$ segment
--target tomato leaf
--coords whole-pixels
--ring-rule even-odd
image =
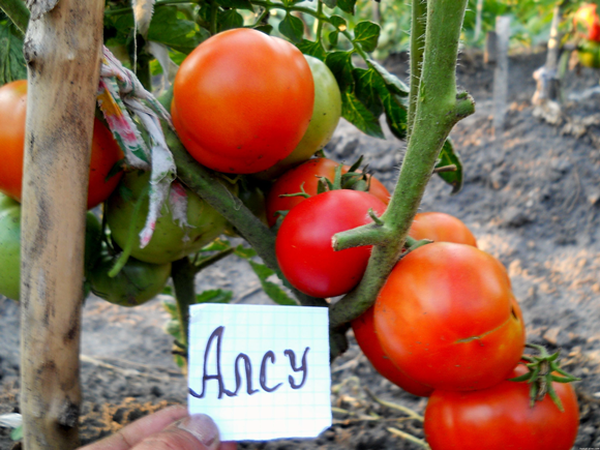
[[[196,294],[196,299],[195,304],[210,303],[214,303],[225,304],[230,302],[233,296],[233,292],[228,290],[218,289],[214,289],[210,290],[206,290],[199,294]]]
[[[403,82],[395,75],[389,72],[382,66],[374,60],[368,59],[367,61],[369,66],[379,74],[389,91],[392,93],[402,97],[408,97],[409,89],[407,85]]]
[[[328,39],[330,43],[332,46],[336,46],[338,42],[339,32],[337,31],[333,31],[328,34]]]
[[[278,28],[281,33],[288,38],[293,42],[297,44],[301,42],[303,37],[304,27],[302,20],[288,13],[285,17],[279,24]]]
[[[225,8],[240,9],[246,10],[253,11],[253,6],[249,0],[216,0],[216,3],[220,6]]]
[[[377,117],[381,115],[383,111],[382,101],[379,97],[379,92],[382,91],[381,86],[385,91],[385,87],[380,77],[375,70],[371,68],[367,69],[357,68],[353,70],[354,79],[356,84],[355,93],[358,99]]]
[[[270,35],[271,34],[273,30],[273,26],[272,26],[268,24],[265,25],[261,25],[254,28],[255,30],[260,31],[268,35]]]
[[[184,19],[178,16],[178,12],[176,7],[168,6],[162,6],[155,11],[148,33],[148,40],[161,43],[178,51],[187,55],[203,41],[209,37],[209,33],[192,21]]]
[[[353,124],[359,129],[368,135],[379,138],[384,139],[385,137],[378,119],[352,92],[344,91],[342,94],[342,116],[347,120]]]
[[[335,27],[337,31],[341,32],[346,31],[348,27],[347,24],[347,20],[342,17],[337,15],[333,15],[330,17],[330,21],[331,25]]]
[[[382,100],[388,126],[391,132],[399,139],[405,139],[408,127],[407,122],[407,109],[405,103],[402,98],[396,95],[390,93],[386,90],[384,91],[380,91],[380,95]]]
[[[15,80],[27,78],[27,70],[22,50],[23,46],[23,40],[17,35],[17,31],[13,24],[8,19],[1,20],[7,16],[0,15],[0,86]]]
[[[341,91],[349,90],[353,90],[354,86],[353,70],[354,68],[351,60],[352,54],[351,50],[347,52],[343,51],[338,51],[336,52],[332,52],[327,55],[325,62],[335,77],[338,83],[338,85]]]
[[[256,251],[253,249],[248,247],[248,248],[241,245],[239,245],[235,250],[235,254],[240,257],[248,260],[253,257],[256,256]]]
[[[462,189],[463,181],[463,165],[461,159],[450,138],[448,138],[445,142],[440,153],[439,160],[436,168],[454,164],[457,168],[457,171],[447,172],[441,172],[437,174],[447,183],[453,187],[451,194],[456,194]]]
[[[231,29],[239,28],[243,27],[244,21],[243,17],[235,9],[231,9],[223,12],[219,17],[219,32]]]
[[[337,2],[337,6],[343,11],[348,13],[354,15],[355,11],[355,8],[356,0],[338,0]]]
[[[275,302],[281,305],[297,305],[298,303],[290,298],[280,286],[266,279],[275,274],[276,273],[264,265],[251,260],[247,260],[258,277],[264,292]]]
[[[370,21],[364,21],[357,24],[354,29],[354,36],[353,42],[360,45],[364,51],[369,53],[374,51],[377,48],[379,36],[380,36],[381,28],[378,24]]]
[[[324,60],[327,54],[327,53],[320,42],[316,42],[303,39],[297,46],[301,51],[304,54],[315,57],[321,60]]]
[[[337,0],[318,0],[320,1],[327,6],[332,9],[336,7],[337,5]]]

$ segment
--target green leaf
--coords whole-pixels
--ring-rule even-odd
[[[235,9],[231,9],[225,11],[219,15],[219,26],[218,28],[220,32],[231,29],[240,28],[244,26],[244,20],[242,16]]]
[[[322,0],[322,3],[328,7],[332,9],[336,7],[337,3],[337,0]]]
[[[199,251],[204,252],[220,252],[229,249],[231,246],[230,242],[225,239],[219,238],[204,247]]]
[[[348,27],[347,24],[347,20],[342,17],[337,15],[333,15],[330,17],[330,21],[331,25],[335,27],[337,31],[342,31],[340,32],[346,31]]]
[[[156,8],[148,33],[148,40],[158,42],[185,54],[189,54],[194,49],[204,40],[209,37],[207,32],[192,21],[179,17],[177,8],[173,6],[162,6]]]
[[[364,21],[357,24],[354,29],[354,38],[353,42],[360,45],[364,51],[369,53],[374,51],[377,48],[379,36],[380,36],[381,28],[378,24],[370,21]]]
[[[382,66],[374,60],[368,59],[367,61],[370,67],[372,68],[382,77],[383,81],[389,90],[394,94],[403,97],[408,97],[409,91],[409,87],[403,82],[395,75],[389,72]]]
[[[163,305],[164,309],[168,312],[172,319],[176,319],[178,315],[176,302],[172,301],[163,301]]]
[[[27,70],[25,61],[23,55],[23,40],[17,35],[17,31],[13,24],[8,20],[0,21],[0,86],[13,81],[27,78]]]
[[[407,122],[408,114],[404,99],[396,95],[391,94],[386,89],[385,93],[381,92],[380,94],[386,116],[387,123],[390,130],[395,137],[399,139],[405,139],[406,137],[408,127]]]
[[[267,24],[265,25],[261,25],[254,28],[255,30],[263,32],[265,34],[269,35],[271,34],[273,30],[273,26]]]
[[[238,9],[253,11],[253,6],[249,0],[216,0],[216,2],[219,6],[227,8]]]
[[[288,38],[293,42],[297,44],[301,42],[303,37],[304,27],[302,20],[288,13],[285,17],[279,24],[278,28],[281,33]]]
[[[386,90],[385,86],[378,73],[372,68],[367,69],[359,68],[355,68],[353,72],[355,83],[355,94],[360,101],[378,118],[383,112],[382,100],[379,97],[379,92]]]
[[[245,259],[249,259],[257,255],[255,250],[251,248],[247,248],[241,245],[239,245],[235,250],[235,254],[240,257]]]
[[[326,64],[332,72],[336,79],[339,87],[341,91],[349,90],[353,90],[354,85],[353,70],[354,69],[351,58],[352,56],[352,51],[345,52],[343,51],[338,51],[327,54],[325,61]]]
[[[229,303],[233,296],[233,292],[228,290],[216,289],[211,290],[206,290],[199,294],[196,294],[196,304],[209,303]]]
[[[333,46],[337,46],[339,36],[339,32],[337,31],[333,31],[328,34],[328,39],[331,45]]]
[[[303,54],[315,57],[321,60],[324,60],[327,54],[325,50],[320,42],[316,42],[303,39],[297,46]]]
[[[358,100],[354,93],[346,91],[342,91],[342,116],[347,120],[353,124],[359,129],[368,135],[383,139],[385,138],[378,119],[365,105]]]
[[[461,159],[450,138],[447,138],[441,150],[438,163],[435,167],[441,167],[454,164],[457,168],[457,170],[453,172],[442,172],[437,174],[445,181],[453,187],[451,194],[456,194],[461,190],[463,183],[463,167]]]
[[[255,261],[249,260],[249,263],[258,277],[262,287],[267,296],[280,305],[297,305],[297,302],[291,299],[280,286],[266,279],[274,274],[274,272],[263,264],[256,263]]]
[[[355,8],[356,0],[338,0],[337,2],[337,6],[343,11],[348,13],[352,15],[354,15],[355,12]]]

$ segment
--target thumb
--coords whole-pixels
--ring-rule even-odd
[[[175,449],[182,450],[218,450],[220,446],[220,440],[218,428],[214,422],[209,416],[202,414],[197,414],[184,418],[174,423],[160,432],[148,437],[133,447],[132,450],[171,450]]]

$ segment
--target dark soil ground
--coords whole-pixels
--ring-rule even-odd
[[[565,368],[582,379],[575,385],[580,401],[581,423],[574,449],[600,447],[600,97],[588,89],[598,84],[599,73],[588,69],[569,72],[565,80],[564,117],[559,125],[550,125],[535,117],[530,99],[535,89],[532,72],[544,63],[545,54],[534,52],[511,56],[509,108],[505,130],[492,130],[493,67],[484,65],[480,54],[463,53],[458,71],[458,82],[472,94],[477,103],[477,112],[457,125],[451,134],[465,164],[465,186],[459,194],[450,197],[450,188],[435,177],[429,185],[422,206],[422,211],[444,211],[461,218],[473,231],[481,248],[499,258],[507,267],[527,324],[528,340],[561,352]],[[186,381],[172,361],[170,338],[162,331],[167,318],[159,299],[134,309],[121,308],[90,297],[84,308],[82,355],[82,378],[83,394],[82,439],[85,444],[108,434],[134,419],[169,404],[186,402]],[[422,421],[403,412],[397,406],[409,407],[421,415],[427,402],[400,390],[375,373],[354,342],[348,351],[332,365],[334,425],[315,440],[290,440],[240,444],[244,449],[417,449],[423,447],[400,436],[401,431],[423,439]],[[385,141],[366,138],[345,122],[341,124],[327,150],[332,158],[349,161],[364,153],[377,177],[392,189],[404,144],[391,138]],[[0,413],[18,412],[18,304],[0,298]],[[200,289],[220,287],[234,290],[234,301],[259,303],[267,301],[256,280],[243,261],[231,257],[203,272],[197,282]],[[400,76],[406,77],[406,57],[398,55],[385,62],[388,68]],[[0,449],[12,448],[7,429],[0,428]]]

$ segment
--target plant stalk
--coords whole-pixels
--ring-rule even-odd
[[[188,257],[185,257],[172,263],[171,276],[173,280],[179,322],[182,342],[186,349],[188,348],[189,316],[189,306],[195,303],[195,276],[197,272],[195,267],[190,261]],[[183,358],[186,363],[182,370],[187,375],[187,358]]]
[[[366,232],[370,237],[374,229],[380,229],[380,242],[373,249],[366,272],[359,286],[333,306],[330,313],[330,324],[334,329],[356,318],[374,304],[376,297],[400,255],[411,223],[416,213],[426,186],[432,174],[443,144],[454,125],[461,119],[474,112],[474,100],[465,93],[457,93],[455,75],[459,38],[467,0],[430,0],[427,10],[427,26],[423,58],[423,66],[417,96],[413,128],[396,187],[386,211],[381,218],[385,222],[384,226],[372,224],[336,234],[339,249],[361,245],[361,236]],[[416,82],[411,77],[411,85]]]

